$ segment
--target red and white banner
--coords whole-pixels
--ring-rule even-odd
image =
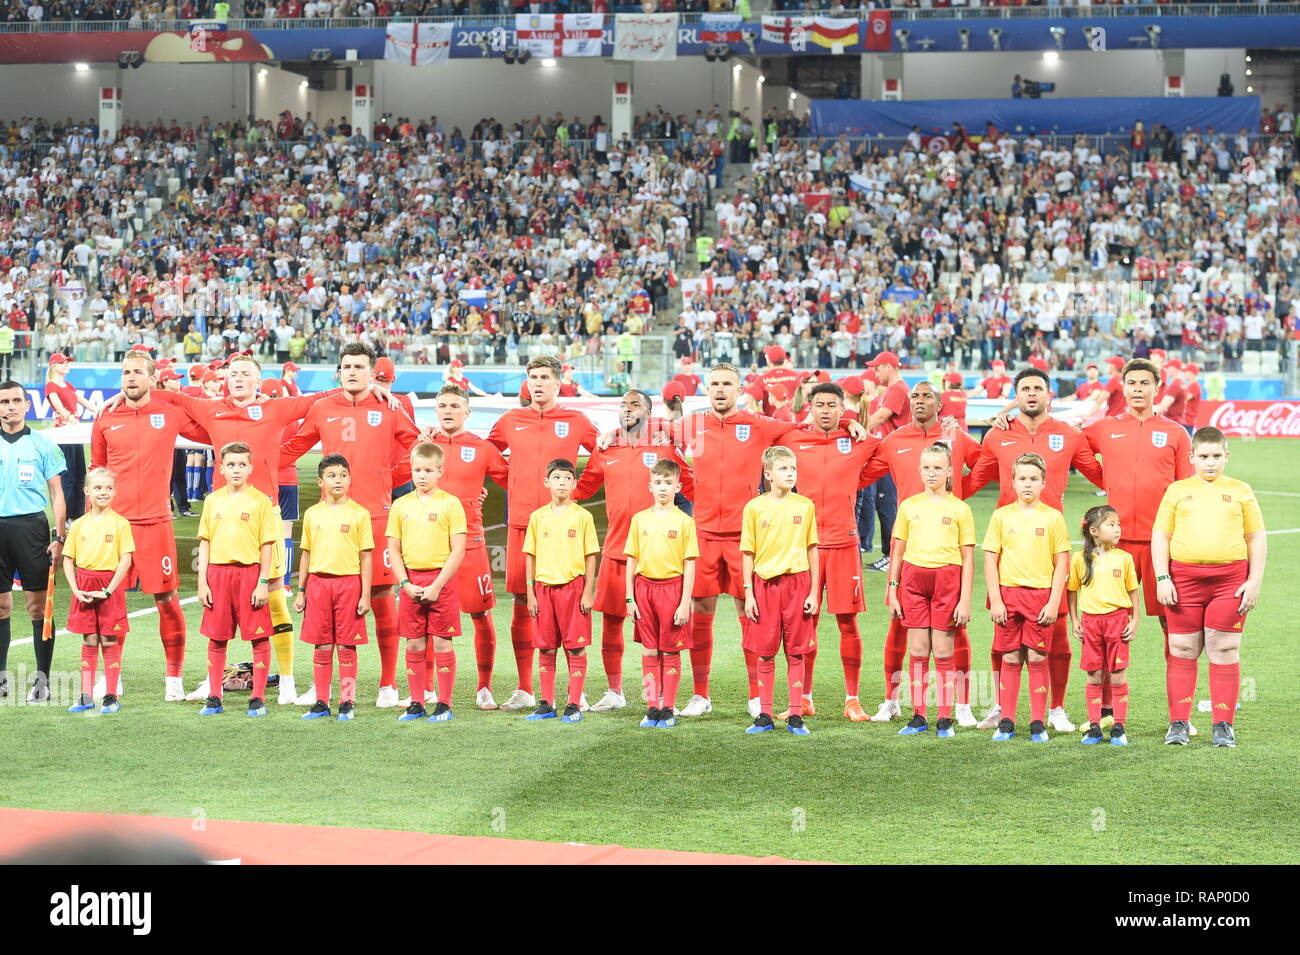
[[[701,43],[740,43],[743,39],[743,21],[739,15],[732,13],[706,13],[701,15],[699,38]]]
[[[677,59],[677,41],[678,17],[677,13],[654,13],[650,14],[620,14],[615,17],[615,40],[613,58],[620,60],[645,61],[668,61]]]
[[[449,62],[452,34],[452,23],[431,23],[397,22],[387,24],[385,44],[385,60],[415,66],[432,65]]]
[[[792,52],[806,52],[809,34],[813,24],[813,18],[806,16],[795,17],[773,16],[764,16],[761,21],[762,25],[762,38],[765,42],[788,46]]]
[[[1268,401],[1250,400],[1246,401],[1202,401],[1199,406],[1196,427],[1214,426],[1230,437],[1269,438],[1300,438],[1300,400]]]
[[[520,47],[539,57],[599,57],[602,52],[603,30],[603,14],[516,14],[516,38]]]
[[[888,51],[892,49],[892,37],[891,33],[892,15],[889,10],[875,10],[869,12],[865,33],[865,49],[872,51]]]

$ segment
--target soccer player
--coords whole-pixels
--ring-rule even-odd
[[[50,699],[49,676],[55,637],[43,641],[46,589],[52,562],[58,562],[65,539],[63,532],[66,517],[61,478],[65,465],[61,449],[48,438],[26,426],[25,417],[30,404],[24,387],[15,380],[0,381],[0,700],[9,695],[6,664],[10,641],[10,621],[14,572],[19,572],[24,586],[24,597],[32,629],[37,672],[27,702],[40,704]],[[44,511],[51,506],[57,530],[51,543],[49,522]]]
[[[207,445],[210,437],[181,408],[152,389],[156,365],[145,352],[127,352],[121,363],[121,391],[124,399],[95,419],[91,433],[91,466],[109,469],[116,477],[115,511],[130,523],[135,550],[126,589],[136,585],[153,597],[159,616],[159,632],[165,656],[165,702],[186,700],[182,679],[187,629],[180,601],[178,556],[168,497],[168,475],[157,463],[170,459],[178,434]],[[125,633],[117,642],[124,644]]]
[[[129,629],[122,585],[130,569],[134,547],[130,524],[111,508],[116,487],[114,475],[105,468],[93,468],[86,476],[86,489],[90,510],[71,525],[63,554],[63,571],[69,585],[71,598],[67,624],[67,631],[83,635],[80,696],[67,712],[85,712],[94,708],[93,685],[101,651],[103,655],[106,684],[101,713],[108,714],[120,711],[118,695],[121,666],[121,638]]]
[[[241,637],[251,643],[253,656],[253,685],[248,707],[248,717],[266,716],[265,693],[271,655],[270,638],[273,624],[267,607],[269,578],[275,542],[280,541],[281,527],[269,497],[250,483],[255,466],[252,448],[238,441],[223,445],[219,454],[223,485],[206,498],[199,524],[198,597],[204,609],[200,631],[209,641],[208,664],[209,695],[199,715],[222,714],[222,690],[228,643],[238,630]]]
[[[1062,513],[1041,500],[1049,471],[1042,457],[1031,452],[1021,455],[1012,466],[1012,482],[1017,499],[993,511],[983,544],[985,574],[994,630],[993,650],[1001,655],[999,671],[999,721],[993,741],[1005,741],[1013,738],[1024,656],[1028,655],[1031,710],[1031,742],[1047,742],[1048,652],[1068,573],[1070,544]]]
[[[444,452],[443,472],[438,481],[439,488],[455,496],[461,503],[467,522],[466,550],[456,578],[461,612],[469,614],[474,628],[474,643],[477,674],[476,703],[479,709],[494,710],[498,708],[491,690],[496,644],[496,634],[491,610],[495,605],[495,592],[483,527],[482,494],[488,477],[504,489],[508,484],[508,469],[505,459],[494,445],[466,430],[470,412],[468,394],[456,385],[448,384],[442,387],[436,398],[437,427],[432,433],[432,439]],[[434,690],[432,682],[426,682],[427,689]]]
[[[757,657],[759,712],[745,732],[751,736],[775,729],[772,717],[776,654],[783,646],[786,655],[789,710],[787,729],[796,736],[810,735],[802,714],[804,655],[816,647],[815,621],[820,599],[818,536],[813,501],[794,492],[799,467],[793,451],[780,445],[763,452],[763,476],[771,490],[744,504],[740,544],[746,615],[751,624],[744,636],[744,648]]]
[[[918,468],[925,491],[903,499],[894,529],[888,599],[891,615],[907,629],[911,694],[914,715],[898,735],[914,735],[928,731],[926,694],[929,677],[929,658],[933,652],[938,678],[936,737],[949,738],[955,735],[952,717],[957,678],[954,656],[954,630],[969,623],[974,563],[975,524],[970,507],[952,493],[955,477],[951,450],[946,444],[933,444],[918,455]]]
[[[350,498],[351,465],[343,455],[326,453],[318,464],[318,483],[322,498],[305,513],[299,568],[300,588],[293,605],[297,612],[304,613],[301,640],[313,646],[313,686],[320,695],[303,719],[329,718],[334,656],[337,647],[340,678],[340,701],[338,720],[349,721],[354,718],[357,671],[357,647],[368,642],[366,615],[369,611],[375,541],[368,510]]]
[[[431,442],[421,442],[412,449],[410,459],[414,491],[394,504],[388,523],[389,562],[400,582],[401,598],[399,633],[407,640],[406,663],[410,702],[398,721],[411,722],[427,716],[421,701],[427,688],[428,642],[432,637],[433,663],[437,678],[437,702],[428,722],[443,723],[455,718],[451,706],[456,674],[456,660],[452,638],[461,635],[459,592],[455,579],[465,555],[467,534],[466,512],[457,497],[438,487],[444,468],[443,447]]]
[[[541,698],[535,711],[525,718],[531,721],[555,718],[556,652],[563,645],[569,669],[568,699],[561,722],[574,723],[582,721],[580,705],[587,666],[585,651],[591,642],[591,613],[595,598],[596,556],[601,548],[590,512],[571,500],[577,482],[576,469],[570,461],[558,459],[547,464],[545,484],[552,501],[530,514],[523,542],[527,585],[526,604],[529,615],[537,621],[535,645],[539,652]]]
[[[619,710],[627,704],[623,689],[624,621],[628,612],[626,598],[631,594],[626,589],[625,543],[633,516],[654,504],[649,473],[658,460],[672,460],[680,466],[686,497],[693,498],[694,488],[690,470],[671,444],[651,443],[649,423],[651,400],[643,391],[632,389],[623,394],[620,404],[620,427],[614,444],[607,448],[593,452],[574,492],[574,500],[581,501],[588,499],[604,486],[607,525],[598,575],[595,608],[602,613],[601,654],[609,690],[590,708],[595,711]]]
[[[910,392],[911,422],[889,433],[859,481],[873,483],[886,470],[891,474],[901,498],[906,499],[925,492],[918,465],[921,452],[935,443],[944,443],[952,450],[954,494],[963,500],[968,496],[960,469],[974,466],[981,453],[980,444],[967,432],[948,430],[941,425],[941,398],[929,380],[919,380]],[[870,719],[874,722],[887,722],[900,716],[898,698],[908,644],[906,627],[891,614],[883,655],[886,696]],[[970,709],[970,641],[966,626],[958,626],[954,636],[954,662],[957,672],[955,696],[957,724],[963,727],[973,727],[977,724]]]
[[[1083,549],[1072,557],[1067,585],[1070,624],[1073,635],[1082,642],[1081,668],[1087,672],[1087,696],[1088,728],[1082,739],[1083,744],[1096,745],[1103,739],[1101,720],[1103,678],[1107,678],[1115,695],[1114,722],[1111,728],[1110,743],[1117,746],[1128,745],[1125,730],[1129,697],[1126,675],[1129,659],[1129,643],[1136,634],[1137,620],[1135,603],[1138,581],[1131,555],[1119,548],[1121,526],[1118,512],[1106,504],[1088,509],[1083,521]]]
[[[526,367],[526,385],[531,403],[500,415],[487,439],[501,451],[509,452],[506,588],[514,596],[511,635],[518,672],[518,688],[500,707],[510,711],[534,706],[532,667],[535,639],[534,617],[528,611],[528,586],[523,549],[524,538],[530,515],[551,500],[546,484],[548,464],[557,459],[577,461],[579,449],[596,450],[597,430],[584,413],[557,405],[561,369],[561,363],[550,355],[532,359]]]
[[[1154,412],[1160,372],[1152,362],[1134,358],[1123,367],[1122,375],[1126,408],[1122,414],[1092,423],[1083,430],[1091,450],[1100,455],[1108,501],[1121,516],[1121,548],[1133,556],[1138,579],[1143,586],[1145,615],[1156,617],[1164,635],[1166,662],[1169,657],[1166,612],[1158,597],[1150,543],[1159,501],[1158,491],[1193,475],[1190,440],[1184,427]],[[1109,690],[1103,689],[1103,726],[1112,720]],[[1189,733],[1195,736],[1195,729],[1189,725]]]
[[[649,707],[639,726],[643,728],[671,728],[676,726],[676,701],[681,675],[681,650],[691,648],[690,614],[692,585],[699,552],[694,521],[674,505],[674,498],[682,490],[682,466],[675,460],[661,459],[650,467],[649,486],[654,504],[632,516],[625,539],[625,585],[627,613],[634,618],[634,640],[642,645],[643,695]]]
[[[810,398],[810,421],[787,439],[796,458],[801,494],[813,501],[819,534],[818,556],[826,608],[836,618],[846,693],[843,716],[854,722],[868,719],[859,699],[862,644],[856,618],[865,608],[862,587],[862,568],[855,516],[856,497],[862,473],[878,452],[881,441],[873,436],[855,443],[841,425],[844,415],[844,391],[839,385],[828,382],[813,385]],[[816,647],[804,654],[802,716],[816,715],[812,695]]]
[[[1045,462],[1046,476],[1041,497],[1046,505],[1061,511],[1072,465],[1097,487],[1104,487],[1103,472],[1084,434],[1049,414],[1051,395],[1050,380],[1046,372],[1033,367],[1020,370],[1014,381],[1015,399],[1019,412],[1004,429],[993,427],[985,436],[980,457],[966,480],[966,494],[968,498],[995,477],[1000,487],[998,507],[1007,506],[1017,499],[1018,491],[1014,486],[1013,467],[1022,454],[1033,453]],[[1076,728],[1064,708],[1072,660],[1067,611],[1063,590],[1059,595],[1062,601],[1053,617],[1053,631],[1049,651],[1050,708],[1047,721],[1054,730],[1072,733]],[[1002,719],[995,706],[980,723],[981,728],[993,728]],[[994,672],[1000,668],[1000,655],[995,643],[991,656]]]
[[[1151,537],[1151,561],[1156,574],[1158,600],[1166,607],[1168,626],[1167,690],[1170,720],[1165,744],[1186,745],[1189,741],[1189,718],[1197,680],[1197,661],[1203,649],[1208,654],[1213,746],[1235,747],[1234,721],[1240,687],[1240,649],[1246,616],[1257,604],[1267,556],[1266,532],[1259,506],[1250,485],[1224,475],[1229,456],[1226,436],[1215,427],[1198,428],[1190,440],[1194,476],[1169,485],[1160,502]]]
[[[280,464],[296,461],[319,441],[324,454],[341,454],[351,462],[351,497],[371,514],[373,538],[382,543],[394,487],[405,483],[409,469],[409,449],[421,435],[419,429],[405,413],[380,400],[373,375],[375,356],[369,345],[355,341],[341,348],[339,363],[340,389],[309,408],[296,435],[282,446]],[[396,676],[399,643],[393,571],[388,562],[389,551],[385,546],[374,564],[370,597],[381,664],[376,707],[386,708],[400,705]]]

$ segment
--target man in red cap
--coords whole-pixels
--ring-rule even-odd
[[[1200,369],[1195,363],[1188,363],[1183,368],[1184,402],[1182,423],[1190,436],[1197,427],[1197,421],[1202,393],[1202,386],[1198,379]]]
[[[981,397],[992,399],[1010,397],[1011,393],[1012,381],[1010,377],[1006,375],[1006,363],[1000,359],[994,359],[990,365],[990,373],[968,392],[969,397]]]
[[[1110,372],[1110,376],[1105,383],[1106,402],[1104,412],[1105,416],[1112,416],[1122,413],[1126,405],[1123,382],[1121,372],[1125,364],[1125,360],[1118,356],[1112,356],[1104,361]]]
[[[296,378],[301,369],[292,361],[287,361],[282,365],[281,376],[284,397],[301,397],[301,392],[296,383]]]
[[[456,357],[449,362],[447,373],[444,378],[444,385],[453,385],[470,395],[486,396],[487,393],[473,384],[464,373],[465,363]],[[526,380],[521,387],[521,399],[527,397],[531,402],[531,398],[526,393],[528,387]]]
[[[955,420],[963,432],[967,426],[967,412],[968,396],[963,387],[964,381],[963,376],[958,372],[949,372],[943,376],[944,389],[940,395],[940,408],[939,415],[941,420],[950,417]]]
[[[575,368],[570,364],[566,363],[561,366],[561,376],[559,397],[566,398],[583,396],[595,397],[583,387],[574,377]]]
[[[899,358],[891,351],[882,351],[868,363],[867,371],[877,383],[877,392],[870,399],[864,424],[869,432],[883,438],[909,421],[909,391],[901,376]],[[879,518],[883,555],[868,566],[872,571],[889,572],[889,555],[894,521],[897,513],[898,498],[896,486],[891,474],[883,474],[877,481],[859,494],[858,517],[860,545],[864,553],[873,549],[875,522]]]
[[[861,422],[861,400],[863,395],[864,387],[862,378],[858,376],[848,376],[835,382],[844,391],[845,416]]]
[[[396,375],[394,363],[391,358],[386,356],[375,359],[374,380],[390,390],[397,399],[408,416],[413,420],[415,419],[415,412],[412,400],[409,394],[400,393],[394,388]]]
[[[771,390],[773,385],[781,384],[787,386],[791,395],[798,382],[798,375],[789,356],[781,346],[771,344],[763,352],[769,367],[760,374],[758,382],[763,391],[763,402],[762,413],[771,417],[774,409]]]
[[[682,388],[684,396],[697,396],[701,390],[702,380],[700,376],[694,373],[694,364],[693,359],[690,355],[680,358],[680,372],[670,380],[676,383]]]
[[[1182,362],[1176,357],[1165,360],[1161,366],[1163,384],[1157,396],[1156,413],[1163,415],[1176,423],[1183,424],[1186,393],[1183,385]]]

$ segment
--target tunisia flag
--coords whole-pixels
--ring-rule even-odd
[[[866,31],[865,48],[870,51],[888,51],[892,49],[892,37],[891,33],[892,15],[889,10],[874,10],[869,12]]]

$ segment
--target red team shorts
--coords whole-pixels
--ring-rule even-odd
[[[562,646],[567,651],[579,650],[591,645],[591,613],[581,613],[581,599],[585,585],[585,577],[578,577],[564,584],[558,585],[535,584],[538,612],[533,648],[546,651],[556,651]]]
[[[135,544],[132,568],[124,582],[126,587],[133,587],[138,584],[142,592],[152,595],[177,590],[179,586],[176,544],[172,522],[166,519],[160,522],[145,524],[131,523],[132,536]]]
[[[673,653],[693,649],[690,618],[681,626],[674,625],[673,620],[676,609],[680,605],[683,593],[683,578],[679,576],[665,579],[655,579],[637,575],[634,582],[634,590],[640,617],[634,624],[634,640],[642,645],[646,651],[657,651]]]
[[[1047,654],[1051,647],[1053,626],[1040,626],[1036,619],[1050,598],[1050,588],[1043,589],[1008,586],[1002,586],[1000,590],[1003,602],[1008,612],[1007,624],[994,624],[993,651],[1003,653],[1019,650],[1022,646]]]
[[[252,607],[251,597],[259,579],[260,565],[214,565],[207,568],[207,582],[212,594],[213,607],[204,609],[200,629],[201,634],[211,640],[228,641],[234,638],[236,627],[242,639],[250,641],[269,638],[273,629],[269,606],[264,604],[259,610]]]
[[[692,597],[701,598],[728,594],[743,600],[744,593],[739,535],[731,536],[708,536],[700,534],[698,540],[700,555],[696,563],[697,568]]]
[[[1082,651],[1080,659],[1080,669],[1091,672],[1102,670],[1111,673],[1127,669],[1129,665],[1130,645],[1122,639],[1122,634],[1129,622],[1130,610],[1118,609],[1105,614],[1081,614],[1082,640]]]
[[[372,587],[394,586],[397,582],[391,566],[386,539],[386,530],[388,517],[386,513],[381,516],[371,516],[372,532],[375,543],[372,564]]]
[[[1168,609],[1158,602],[1155,575],[1150,554],[1150,545],[1148,541],[1139,541],[1121,540],[1119,547],[1133,558],[1136,573],[1143,589],[1144,607],[1147,616],[1166,616]]]
[[[97,634],[108,636],[125,635],[129,630],[125,599],[125,588],[120,587],[106,599],[98,599],[86,605],[72,597],[67,620],[67,628],[69,632],[82,635]],[[77,589],[84,591],[101,591],[111,582],[114,572],[76,568]]]
[[[310,573],[305,588],[307,596],[300,638],[308,644],[353,646],[366,644],[368,640],[366,616],[358,616],[356,610],[361,597],[361,579],[359,575],[334,575]]]
[[[960,597],[962,566],[950,564],[937,568],[925,568],[903,561],[901,570],[898,597],[903,612],[902,625],[909,629],[954,630],[953,616]]]
[[[524,541],[526,534],[526,527],[517,527],[511,524],[507,529],[507,545],[506,590],[511,594],[527,594],[526,558],[523,552]]]
[[[1228,632],[1242,632],[1246,616],[1237,612],[1242,598],[1234,594],[1245,582],[1249,573],[1248,561],[1242,560],[1224,564],[1189,564],[1170,560],[1170,575],[1177,594],[1178,604],[1166,608],[1169,632],[1179,634],[1195,633],[1208,628]]]
[[[596,582],[596,592],[594,609],[608,615],[622,617],[627,616],[626,594],[626,561],[602,555]]]
[[[448,638],[461,635],[459,589],[452,583],[444,587],[435,602],[417,601],[402,593],[400,601],[398,620],[398,633],[409,640],[430,636]],[[423,570],[407,568],[407,574],[412,583],[422,587],[433,584],[441,569]]]
[[[806,571],[797,573],[783,574],[767,580],[754,575],[754,597],[758,607],[758,620],[746,627],[741,647],[762,657],[774,657],[783,645],[787,656],[803,655],[815,648],[815,617],[804,613],[803,606],[810,590],[810,574]]]
[[[846,547],[818,548],[822,586],[825,596],[824,610],[833,614],[857,614],[865,609],[861,581],[862,570],[861,553],[855,544]]]
[[[492,609],[495,605],[494,584],[491,571],[489,555],[486,547],[479,547],[473,550],[467,550],[457,574],[457,585],[461,612],[473,614],[485,612]]]

